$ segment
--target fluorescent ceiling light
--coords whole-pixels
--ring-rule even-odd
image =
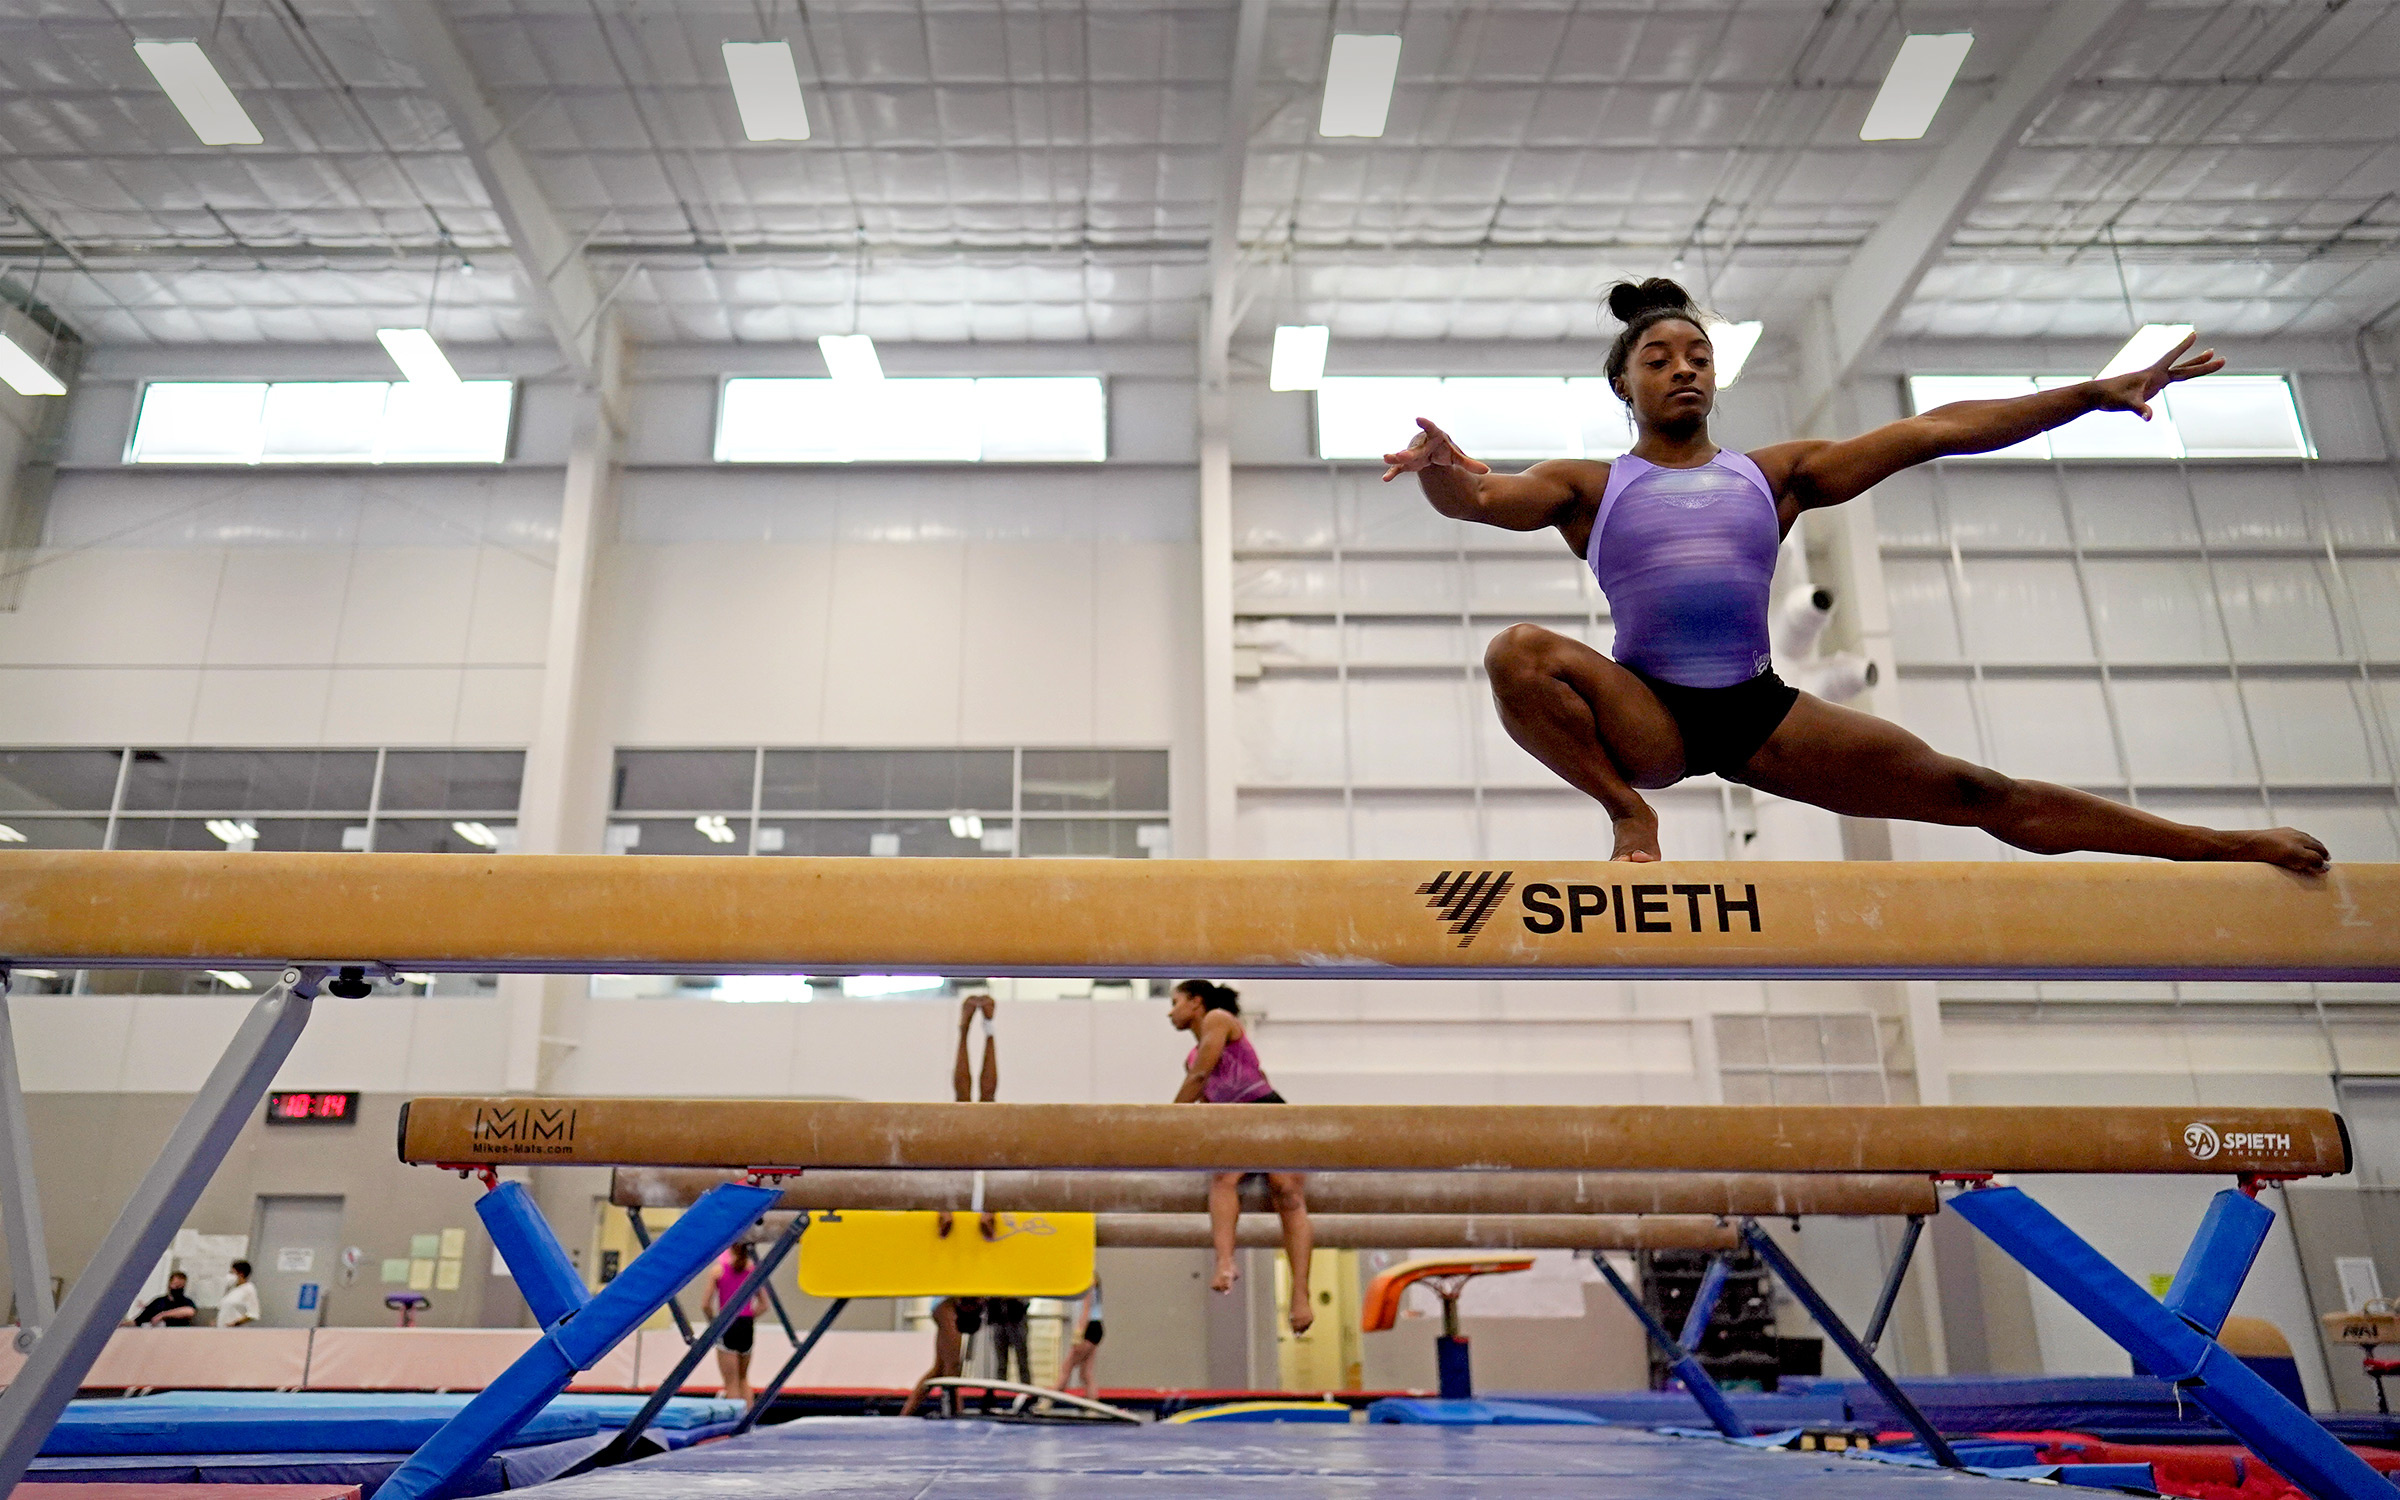
[[[745,133],[751,141],[809,140],[810,127],[789,42],[778,41],[753,43],[725,42],[721,49]]]
[[[470,821],[455,821],[452,825],[453,831],[460,838],[481,848],[492,849],[498,846],[499,838],[485,823]]]
[[[255,825],[245,820],[223,819],[211,819],[206,822],[205,827],[210,834],[228,845],[247,844],[255,841],[259,835]]]
[[[812,998],[806,976],[760,974],[720,976],[716,981],[715,998],[722,1002],[745,1003],[777,1002],[804,1003]]]
[[[1861,140],[1919,139],[1924,135],[1949,90],[1974,40],[1971,32],[1907,35],[1859,132]]]
[[[1753,320],[1741,322],[1712,321],[1705,328],[1714,352],[1717,387],[1728,387],[1736,381],[1763,333],[1763,322]]]
[[[262,135],[196,41],[147,41],[135,43],[137,54],[204,145],[261,145]]]
[[[981,840],[984,835],[984,826],[979,814],[951,815],[948,821],[953,838]]]
[[[208,975],[230,989],[238,991],[247,991],[253,988],[252,982],[244,975],[236,971],[218,970],[208,970]]]
[[[825,335],[818,339],[820,350],[832,378],[841,383],[863,383],[881,381],[884,377],[873,339],[865,334]]]
[[[715,844],[729,844],[736,841],[736,835],[730,826],[727,818],[721,815],[705,815],[694,818],[695,829]]]
[[[428,330],[421,328],[384,328],[377,331],[378,339],[409,382],[420,385],[455,387],[461,384],[461,379]]]
[[[22,843],[27,842],[27,836],[17,829],[9,825],[0,824],[0,843]]]
[[[66,386],[40,360],[5,333],[0,333],[0,378],[21,396],[58,396],[66,394]]]
[[[2153,364],[2177,344],[2194,332],[2194,325],[2150,323],[2142,326],[2106,363],[2095,378],[2104,378],[2145,368]]]
[[[943,988],[945,982],[940,976],[920,975],[861,975],[845,977],[840,983],[845,998],[877,998],[896,995],[929,993]]]
[[[1379,137],[1384,134],[1403,40],[1397,35],[1336,34],[1332,41],[1318,131],[1324,137]]]
[[[1269,378],[1270,389],[1279,392],[1317,390],[1322,384],[1329,342],[1329,328],[1321,325],[1284,325],[1276,329]]]

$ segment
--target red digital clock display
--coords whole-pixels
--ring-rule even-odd
[[[268,1123],[347,1123],[355,1119],[360,1096],[359,1092],[299,1092],[276,1091],[269,1093],[266,1118]]]

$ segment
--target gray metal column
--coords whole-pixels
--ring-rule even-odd
[[[17,1351],[26,1354],[54,1317],[51,1280],[16,1051],[7,1000],[8,969],[0,965],[0,1194],[0,1215],[4,1215],[8,1258],[21,1329],[16,1336]]]
[[[229,1148],[249,1120],[306,1024],[325,968],[287,969],[278,984],[259,999],[66,1298],[53,1324],[37,1341],[19,1375],[0,1397],[0,1495],[17,1485],[147,1276],[169,1246]]]

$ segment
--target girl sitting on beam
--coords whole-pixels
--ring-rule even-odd
[[[1281,1104],[1286,1102],[1272,1087],[1239,1018],[1238,991],[1203,979],[1188,979],[1175,986],[1169,1019],[1176,1029],[1192,1033],[1199,1042],[1186,1058],[1186,1076],[1174,1103]],[[1287,1320],[1294,1335],[1305,1333],[1313,1323],[1310,1274],[1312,1239],[1302,1174],[1265,1173],[1271,1200],[1283,1224],[1285,1252],[1292,1278]],[[1208,1200],[1215,1260],[1212,1290],[1230,1293],[1238,1274],[1235,1258],[1242,1172],[1222,1172],[1213,1175]]]

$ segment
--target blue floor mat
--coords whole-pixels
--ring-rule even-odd
[[[179,1392],[116,1400],[81,1400],[70,1404],[41,1450],[46,1458],[225,1455],[400,1454],[411,1453],[473,1398],[468,1395],[243,1392]],[[572,1441],[625,1425],[641,1407],[639,1397],[563,1396],[514,1435],[512,1447]],[[655,1424],[662,1436],[721,1428],[741,1415],[738,1403],[700,1398],[671,1400]]]
[[[1635,1430],[1582,1426],[1456,1428],[1395,1425],[1207,1425],[1096,1429],[889,1418],[823,1418],[798,1421],[714,1444],[557,1482],[543,1490],[543,1500],[811,1500],[989,1500],[1038,1494],[1049,1500],[1114,1500],[1136,1490],[1146,1500],[1307,1497],[1408,1500],[1503,1494],[1514,1500],[1835,1500],[1964,1500],[1974,1486],[1989,1483],[1995,1500],[2024,1493],[1989,1481],[1813,1454],[1758,1452],[1729,1445],[1682,1442]]]

